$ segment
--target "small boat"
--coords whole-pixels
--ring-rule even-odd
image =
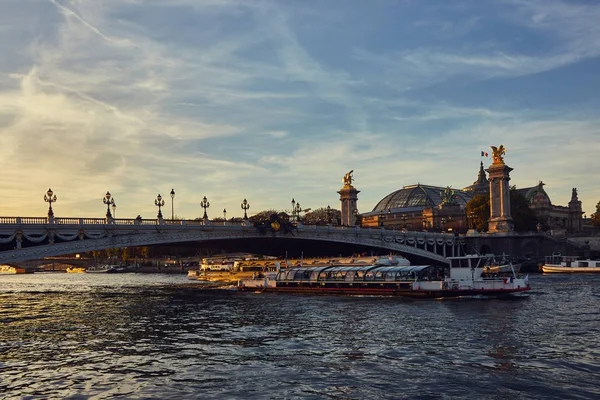
[[[27,273],[27,272],[26,268],[22,267],[7,265],[0,265],[0,274],[23,274]]]
[[[195,270],[188,270],[187,277],[188,279],[192,280],[196,280],[200,277],[201,273],[201,271],[197,269]]]
[[[515,273],[507,277],[488,277],[483,274],[487,257],[479,255],[468,255],[460,257],[449,257],[448,265],[437,266],[433,265],[413,265],[323,266],[298,266],[267,273],[254,279],[241,279],[238,283],[238,290],[245,291],[326,294],[398,296],[430,298],[488,296],[500,296],[529,291],[531,288],[528,277],[520,277]]]
[[[66,268],[66,272],[69,273],[84,273],[86,272],[86,268],[85,267],[81,267],[71,266]]]
[[[540,270],[544,273],[600,273],[600,260],[579,259],[579,257],[569,256],[563,256],[559,253],[555,253],[551,256],[545,257],[545,261]]]
[[[485,256],[488,257],[484,267],[484,273],[489,275],[490,274],[499,274],[503,275],[506,274],[511,275],[513,272],[518,273],[521,267],[521,263],[516,263],[511,261],[509,257],[504,254],[498,258],[492,254],[490,254]]]
[[[87,268],[85,272],[88,273],[112,273],[123,272],[123,268],[121,266],[117,265],[101,264],[103,265],[92,266]]]

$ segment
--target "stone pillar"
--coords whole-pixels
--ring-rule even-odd
[[[514,226],[510,208],[510,173],[513,169],[506,165],[502,157],[505,151],[502,145],[498,148],[492,146],[493,154],[493,164],[487,169],[490,188],[490,219],[488,223],[488,233],[508,233],[513,232]]]
[[[344,186],[341,190],[337,192],[340,196],[341,206],[341,226],[355,226],[356,220],[358,193],[361,192],[352,186],[352,171],[351,171],[345,175],[343,180]]]

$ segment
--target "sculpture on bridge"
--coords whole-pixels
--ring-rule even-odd
[[[506,148],[502,145],[498,146],[500,147],[492,146],[489,147],[492,149],[493,155],[493,164],[504,164],[504,161],[503,156],[506,152]]]
[[[352,176],[353,170],[350,171],[344,175],[343,180],[344,186],[352,186],[353,177]]]

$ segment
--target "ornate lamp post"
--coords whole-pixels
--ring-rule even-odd
[[[423,231],[426,231],[427,227],[427,221],[428,223],[427,217],[423,217],[422,219],[423,225]]]
[[[109,191],[108,190],[104,198],[103,197],[103,202],[106,206],[107,204],[107,210],[106,217],[109,219],[113,218],[112,217],[110,209],[111,205],[115,202],[111,195]]]
[[[292,209],[292,220],[295,220],[296,219],[295,215],[296,209],[295,207],[296,203],[294,197],[291,202],[292,207],[291,211]]]
[[[247,220],[247,211],[250,207],[250,205],[246,199],[244,198],[241,204],[241,207],[244,211],[244,220]]]
[[[162,208],[165,204],[165,202],[164,200],[160,194],[158,194],[156,199],[155,200],[154,204],[158,207],[158,212],[157,217],[158,219],[162,219],[163,217],[161,210],[161,206]]]
[[[446,217],[442,217],[441,219],[442,231],[443,232],[445,231],[446,223],[447,222]]]
[[[44,196],[44,201],[49,203],[48,218],[53,220],[54,216],[52,208],[52,203],[57,201],[57,197],[50,188],[49,188],[47,192]]]
[[[223,212],[223,216],[225,223],[227,220],[226,216],[227,212],[225,208],[224,207]]]
[[[302,209],[299,202],[297,202],[295,208],[294,212],[295,212],[297,222],[300,222],[300,214],[302,210]]]
[[[402,214],[401,217],[401,218],[403,222],[403,228],[406,229],[406,222],[407,218],[408,218],[406,214]]]
[[[326,209],[326,213],[327,219],[328,224],[331,224],[331,208],[329,204]]]
[[[174,221],[174,204],[175,192],[173,188],[170,193],[170,195],[172,202],[172,219],[170,220]]]
[[[204,211],[203,219],[207,220],[208,219],[208,215],[207,214],[206,209],[209,208],[210,204],[205,195],[203,198],[203,199],[200,204]]]
[[[117,206],[115,202],[113,202],[112,207],[113,214],[113,218],[116,218],[116,208]]]

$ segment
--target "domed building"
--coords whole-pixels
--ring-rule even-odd
[[[466,232],[472,224],[468,220],[466,212],[466,204],[476,195],[488,195],[491,186],[481,161],[477,181],[461,190],[444,187],[419,184],[406,186],[389,194],[379,201],[372,211],[360,214],[360,225],[364,227],[381,227],[391,229],[404,229],[412,231],[416,230]],[[568,207],[553,205],[543,187],[544,183],[540,181],[538,185],[533,187],[517,189],[528,201],[531,208],[546,229],[562,229],[572,232],[582,231],[582,207],[574,187]]]
[[[474,194],[468,191],[421,184],[406,186],[387,195],[369,212],[361,214],[363,227],[381,227],[393,229],[422,230],[422,229],[443,231],[450,230],[456,230],[461,231],[466,230],[465,209],[466,205],[472,198]]]

